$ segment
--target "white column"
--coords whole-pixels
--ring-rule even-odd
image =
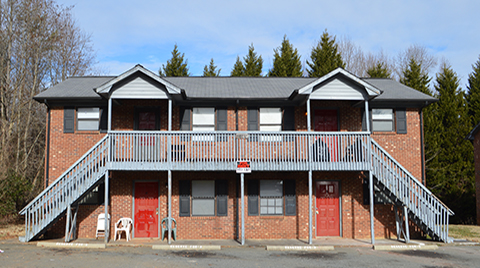
[[[312,231],[313,227],[312,226],[313,222],[312,217],[312,170],[309,170],[308,174],[308,178],[309,196],[309,218],[309,228],[309,233],[308,244],[312,244]]]
[[[167,221],[168,229],[168,244],[171,244],[171,227],[172,225],[171,210],[172,212],[171,207],[172,187],[172,174],[171,170],[168,170],[168,223]]]
[[[373,175],[371,171],[369,173],[369,189],[370,199],[369,197],[370,205],[370,220],[371,242],[373,246],[375,244],[374,225],[374,192],[373,179]]]
[[[110,97],[108,100],[108,131],[111,131],[112,119],[112,100]]]
[[[366,130],[368,132],[370,132],[370,121],[369,108],[369,104],[367,99],[365,102],[365,114]]]
[[[109,220],[108,206],[109,194],[109,173],[108,169],[105,173],[105,197],[104,202],[105,224],[104,228],[105,232],[104,231],[105,236],[105,240],[104,238],[105,243],[108,243],[109,233],[109,225],[110,227]]]
[[[244,175],[242,172],[240,176],[241,182],[241,222],[241,227],[242,225],[241,234],[241,245],[244,245],[245,243],[245,215],[244,211],[245,211],[244,192]]]

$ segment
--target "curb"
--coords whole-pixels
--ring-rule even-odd
[[[189,250],[202,251],[217,250],[221,250],[221,246],[217,245],[154,245],[153,244],[152,249],[157,250]]]
[[[266,250],[269,251],[333,251],[335,247],[331,246],[266,246]]]
[[[412,250],[434,250],[438,249],[438,246],[436,245],[377,245],[373,247],[374,250],[393,251]]]
[[[37,242],[37,247],[59,248],[78,248],[97,249],[105,249],[107,245],[97,243],[93,244],[83,243],[72,243],[52,242]]]

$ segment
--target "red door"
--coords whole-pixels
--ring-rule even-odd
[[[134,198],[135,206],[134,213],[134,237],[138,238],[147,237],[158,237],[158,217],[159,219],[158,210],[158,182],[135,182]]]
[[[314,131],[326,132],[333,131],[338,131],[338,121],[337,110],[316,109],[314,113]],[[316,143],[322,146],[318,151],[323,153],[323,146],[328,147],[329,156],[322,159],[328,159],[328,161],[336,162],[338,157],[338,146],[337,141],[339,140],[335,137],[328,136],[330,137],[323,137],[320,143]]]
[[[335,181],[316,181],[316,212],[317,222],[316,226],[317,232],[317,236],[340,236],[340,220],[339,197],[339,182]]]
[[[155,112],[140,112],[138,115],[138,130],[155,130],[156,126],[156,123]]]

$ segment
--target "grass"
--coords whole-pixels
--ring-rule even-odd
[[[450,224],[449,227],[449,236],[458,239],[467,239],[471,241],[474,241],[479,242],[480,240],[480,226],[470,225],[458,225]]]

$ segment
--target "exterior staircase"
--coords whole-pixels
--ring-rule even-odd
[[[446,242],[450,242],[448,234],[449,217],[455,214],[444,204],[429,190],[423,185],[372,139],[372,171],[375,185],[394,202],[394,204],[406,207],[410,219],[427,234],[434,239]]]
[[[96,185],[99,180],[103,177],[107,169],[109,152],[108,135],[106,135],[63,174],[49,186],[24,208],[19,213],[25,216],[25,236],[18,239],[23,242],[27,242],[40,236],[66,213],[68,207],[75,203],[80,201],[87,192]]]

